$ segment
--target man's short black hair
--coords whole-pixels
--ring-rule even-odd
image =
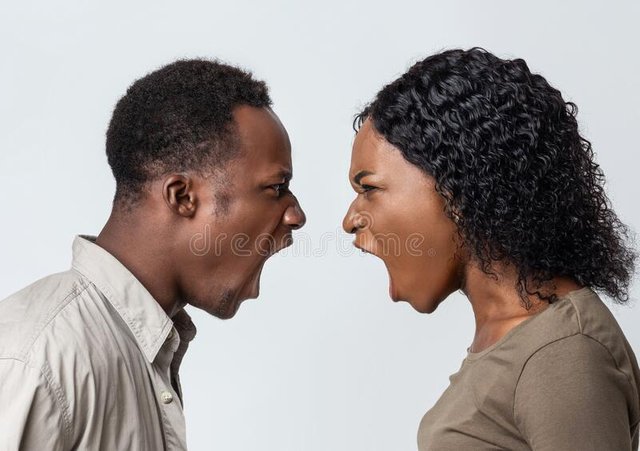
[[[222,166],[237,154],[238,149],[232,111],[237,105],[248,105],[256,107],[270,107],[271,101],[266,84],[262,81],[255,80],[249,72],[215,61],[201,59],[177,60],[153,72],[134,82],[116,105],[106,135],[106,153],[116,181],[115,204],[130,205],[139,199],[144,184],[168,172],[215,169]]]

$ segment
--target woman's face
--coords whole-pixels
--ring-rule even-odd
[[[394,301],[403,300],[409,302],[418,312],[431,313],[450,294],[461,286],[462,263],[456,253],[458,240],[455,223],[444,214],[444,200],[435,190],[435,180],[416,166],[406,161],[399,150],[384,139],[375,129],[370,120],[366,120],[357,135],[353,146],[350,173],[350,181],[357,194],[342,223],[346,232],[355,234],[355,245],[365,251],[373,254],[382,259],[389,273],[389,294]]]

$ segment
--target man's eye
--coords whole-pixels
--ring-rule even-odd
[[[289,184],[287,183],[283,183],[279,184],[271,185],[271,188],[275,191],[278,196],[278,197],[287,192],[288,192]]]

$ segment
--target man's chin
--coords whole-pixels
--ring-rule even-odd
[[[260,280],[264,262],[261,263],[251,277],[244,286],[240,293],[239,299],[241,301],[249,299],[255,299],[259,297],[260,291]]]
[[[229,319],[235,316],[235,315],[239,309],[241,303],[246,300],[258,298],[260,293],[260,278],[262,269],[262,265],[251,279],[237,292],[235,293],[233,297],[226,302],[222,302],[214,315],[215,316],[221,319]]]
[[[210,309],[204,309],[209,313],[214,316],[220,319],[229,319],[234,317],[239,307],[240,301],[236,293],[229,290],[230,291],[225,292],[219,301],[216,306]]]
[[[235,316],[242,302],[249,299],[255,299],[259,296],[260,290],[260,279],[263,265],[261,263],[247,281],[241,286],[235,289],[227,288],[217,299],[213,299],[208,302],[190,302],[193,306],[199,308],[220,319],[229,319]]]
[[[234,303],[234,304],[233,308],[228,308],[224,310],[218,309],[217,309],[213,312],[208,312],[219,319],[223,320],[227,320],[233,318],[237,312],[239,308],[239,303]]]

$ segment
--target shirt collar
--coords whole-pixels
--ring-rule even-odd
[[[125,266],[112,255],[95,243],[96,237],[87,235],[77,235],[72,244],[73,255],[72,267],[90,280],[103,294],[128,326],[132,333],[139,347],[149,362],[153,362],[172,329],[174,323],[148,291]],[[182,310],[176,317],[176,328],[181,340],[190,341],[195,334],[195,327],[191,321],[188,314]]]

